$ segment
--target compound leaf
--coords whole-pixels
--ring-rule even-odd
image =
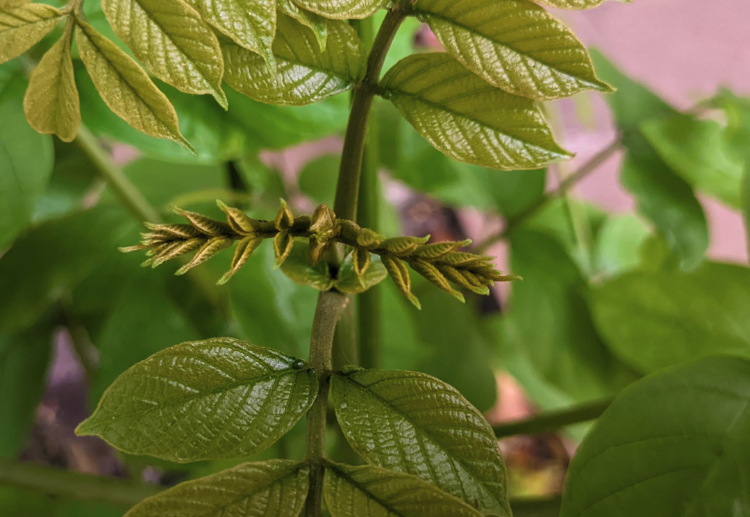
[[[173,140],[188,149],[193,149],[180,132],[176,112],[167,98],[155,85],[139,65],[115,44],[100,34],[89,24],[79,19],[76,28],[76,40],[81,57],[97,90],[110,109],[134,128],[153,137]]]
[[[99,436],[116,448],[132,454],[148,455],[179,462],[242,457],[264,450],[289,430],[310,408],[317,392],[317,374],[302,361],[282,353],[229,338],[216,338],[211,340],[184,343],[160,352],[130,368],[108,388],[93,415],[78,427],[77,434]]]
[[[223,107],[228,107],[227,99],[220,87],[224,70],[218,40],[196,11],[181,0],[102,0],[102,9],[115,32],[128,46],[136,57],[158,78],[184,92],[194,94],[212,94]]]
[[[74,69],[71,54],[71,45],[74,26],[73,22],[69,22],[64,35],[43,57],[32,74],[24,102],[24,108],[28,122],[39,133],[56,135],[65,142],[71,142],[76,136],[81,120],[79,93],[75,81]]]
[[[24,53],[43,38],[47,34],[53,30],[65,14],[51,6],[42,4],[33,4],[17,5],[12,3],[8,6],[0,6],[0,64],[8,61]]]
[[[570,466],[561,512],[562,517],[606,516],[611,517],[654,516],[716,516],[743,515],[750,510],[747,494],[750,487],[746,474],[750,466],[750,362],[745,359],[728,356],[714,356],[664,370],[637,382],[623,391],[600,419],[584,440]]]
[[[398,473],[378,467],[368,466],[357,467],[335,464],[329,464],[326,469],[324,489],[326,501],[332,517],[430,517],[438,515],[442,517],[481,517],[482,513],[452,496],[440,490],[433,485],[409,474]]]
[[[225,81],[237,91],[257,101],[275,104],[306,105],[351,89],[354,83],[364,75],[365,51],[356,33],[347,23],[339,21],[329,21],[326,51],[320,51],[313,34],[292,18],[280,14],[278,18],[277,36],[273,49],[278,65],[278,75],[267,69],[260,57],[235,44],[222,42],[222,48],[226,65]]]
[[[591,60],[584,46],[570,30],[540,7],[527,0],[506,0],[502,2],[488,2],[484,0],[470,0],[462,2],[447,0],[419,0],[414,8],[427,22],[446,50],[468,68],[493,85],[510,93],[540,100],[548,100],[566,97],[585,90],[612,91],[611,87],[596,78]]]
[[[354,449],[370,463],[401,472],[412,474],[432,482],[442,489],[484,510],[502,515],[511,515],[506,492],[506,471],[492,430],[480,412],[469,403],[457,390],[436,378],[417,372],[375,370],[356,370],[347,374],[337,375],[332,378],[332,397],[338,421],[347,439]]]
[[[125,517],[211,517],[228,516],[257,517],[296,517],[300,512],[307,496],[309,484],[309,469],[300,463],[287,460],[272,460],[264,462],[245,463],[233,468],[199,479],[183,483],[143,501],[129,511]]]
[[[381,85],[385,89],[384,96],[390,100],[423,137],[439,150],[457,160],[498,169],[510,170],[539,168],[550,163],[570,158],[570,154],[558,146],[538,107],[532,100],[507,93],[490,85],[467,69],[447,53],[429,53],[409,57],[401,61],[386,74]]]
[[[379,10],[384,8],[389,4],[389,0],[292,0],[299,6],[307,10],[320,15],[326,18],[343,20],[350,19],[363,19],[371,16]]]

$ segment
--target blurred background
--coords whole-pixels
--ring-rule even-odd
[[[605,402],[625,385],[650,371],[610,336],[619,333],[589,305],[592,294],[620,275],[663,268],[680,275],[701,275],[707,260],[747,265],[748,248],[739,195],[750,128],[750,37],[744,20],[750,19],[750,4],[741,0],[635,0],[631,5],[611,1],[587,12],[555,11],[591,49],[599,76],[620,89],[614,96],[586,93],[550,105],[547,114],[563,146],[577,154],[575,159],[545,171],[499,172],[453,163],[432,149],[383,102],[376,105],[381,186],[379,230],[389,236],[431,234],[435,241],[468,237],[494,257],[502,270],[524,275],[525,282],[496,289],[491,299],[470,298],[461,306],[427,284],[415,287],[424,309],[418,314],[389,283],[381,285],[383,367],[425,371],[455,385],[498,426],[531,418],[539,411]],[[44,466],[128,480],[104,492],[124,491],[118,506],[0,486],[0,515],[115,516],[151,488],[211,473],[236,462],[178,465],[120,454],[97,439],[76,438],[72,430],[88,415],[105,388],[126,368],[168,345],[218,335],[232,335],[305,357],[316,292],[296,285],[272,267],[272,252],[264,248],[226,289],[203,289],[226,269],[228,257],[188,280],[171,278],[172,264],[153,271],[137,267],[142,257],[117,254],[116,247],[137,243],[139,225],[117,202],[86,146],[62,143],[10,126],[23,93],[23,61],[0,65],[0,136],[29,149],[52,174],[34,199],[29,218],[0,237],[0,458],[32,462],[41,468],[27,472],[29,478],[76,487],[77,477],[58,478]],[[185,96],[165,87],[179,114],[184,134],[201,152],[195,160],[174,145],[139,135],[109,114],[77,62],[84,122],[111,156],[111,166],[122,171],[165,216],[172,204],[218,217],[215,198],[241,207],[254,217],[272,218],[283,196],[298,213],[310,212],[319,202],[332,203],[348,99],[346,94],[306,108],[265,107],[229,91],[231,109],[226,115],[208,99]],[[561,491],[567,465],[588,425],[581,424],[541,435],[513,437],[499,441],[510,470],[512,497],[553,497]],[[403,27],[388,61],[437,44],[430,31],[414,20]],[[299,427],[261,457],[301,457],[304,445],[304,429]],[[347,457],[346,443],[332,431],[332,454]],[[104,21],[96,1],[86,3],[91,22]],[[0,463],[0,483],[13,463]],[[560,183],[573,185],[560,193]]]

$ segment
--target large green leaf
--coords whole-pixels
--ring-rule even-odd
[[[200,12],[205,20],[239,45],[261,56],[272,73],[276,71],[276,61],[271,50],[276,32],[277,6],[277,0],[186,0],[188,4]]]
[[[684,517],[746,515],[750,510],[750,478],[747,474],[750,468],[750,361],[728,356],[715,356],[665,370],[638,382],[625,390],[605,413],[581,445],[570,467],[562,508],[562,517],[630,517],[634,516],[653,517],[675,516]]]
[[[473,74],[448,54],[430,53],[408,57],[401,61],[387,73],[382,82],[385,97],[392,101],[402,114],[424,137],[445,154],[457,160],[489,167],[508,170],[537,168],[547,164],[569,158],[570,154],[555,143],[552,134],[536,104],[531,100],[510,94],[492,86]]]
[[[309,468],[300,463],[287,460],[272,460],[263,462],[245,463],[233,468],[199,479],[183,483],[145,500],[134,507],[127,513],[125,517],[206,517],[231,516],[254,517],[296,517],[300,512],[307,496],[309,484]]]
[[[592,309],[597,327],[616,354],[643,372],[655,371],[663,367],[716,352],[732,352],[750,356],[750,269],[727,264],[707,263],[692,273],[677,271],[633,272],[620,277],[594,290],[592,298]]]
[[[0,6],[0,64],[21,55],[38,42],[47,34],[52,31],[64,16],[62,12],[49,5],[29,3],[25,5],[11,6]]]
[[[594,255],[594,270],[598,274],[610,276],[634,269],[640,265],[642,257],[641,248],[651,234],[649,229],[641,219],[632,214],[612,215],[606,219],[601,228],[595,242]]]
[[[220,87],[224,70],[218,39],[196,11],[181,0],[102,0],[101,4],[107,19],[117,35],[125,42],[135,55],[155,76],[182,91],[193,94],[212,94],[222,106],[227,107],[227,99]]]
[[[317,374],[302,361],[273,350],[254,346],[231,338],[215,338],[210,340],[180,344],[158,353],[128,370],[107,390],[93,415],[78,427],[77,434],[99,436],[115,447],[128,453],[146,455],[179,462],[187,462],[208,459],[243,457],[264,450],[289,430],[309,409],[317,393]]]
[[[356,467],[329,463],[326,468],[324,491],[327,504],[332,517],[435,517],[480,517],[484,514],[417,477],[371,466]]]
[[[282,13],[296,20],[312,30],[316,37],[321,51],[325,50],[327,37],[327,22],[326,18],[301,8],[291,0],[277,0],[276,5],[277,9]]]
[[[96,88],[109,108],[116,114],[137,130],[157,138],[170,139],[187,148],[192,149],[180,132],[176,113],[168,99],[154,84],[136,62],[114,44],[99,33],[89,24],[81,20],[77,20],[76,41],[82,59]]]
[[[30,222],[37,200],[43,195],[48,183],[54,162],[54,150],[51,138],[37,133],[30,127],[24,116],[22,102],[26,82],[21,76],[15,76],[6,87],[0,90],[0,164],[0,249],[4,248],[18,236]]]
[[[513,283],[512,309],[509,315],[513,320],[519,344],[544,378],[576,400],[591,400],[611,394],[634,379],[634,375],[610,353],[596,331],[584,296],[588,288],[578,268],[555,238],[533,231],[515,231],[511,238],[511,261],[513,273],[521,275],[525,280]]]
[[[53,328],[46,322],[41,322],[33,328],[21,333],[11,334],[0,334],[0,457],[14,458],[22,451],[27,441],[27,434],[32,426],[37,407],[46,388],[46,374],[50,360],[53,341]]]
[[[697,190],[715,197],[733,208],[740,208],[741,181],[744,168],[742,160],[732,154],[727,130],[716,122],[698,119],[690,115],[681,115],[664,119],[652,120],[642,125],[642,132],[664,161],[673,170],[680,175]]]
[[[351,89],[356,81],[364,75],[365,53],[363,46],[356,33],[347,23],[340,21],[329,21],[326,51],[320,51],[313,34],[292,18],[279,14],[276,40],[272,49],[278,63],[278,73],[269,70],[259,56],[233,43],[223,42],[222,46],[226,67],[225,81],[235,90],[257,101],[275,104],[306,105]]]
[[[380,370],[356,370],[332,377],[331,395],[339,424],[352,447],[370,463],[401,472],[412,474],[432,482],[442,489],[487,511],[503,515],[511,515],[506,492],[506,471],[492,430],[480,412],[469,403],[457,390],[437,379],[422,373]]]
[[[570,96],[584,90],[613,91],[610,87],[597,78],[585,47],[566,26],[547,13],[544,9],[527,0],[505,0],[501,2],[482,0],[467,0],[460,2],[448,0],[417,0],[415,10],[428,24],[447,51],[468,68],[490,83],[510,93],[540,100],[549,100]]]
[[[363,19],[373,15],[380,9],[385,8],[388,4],[390,0],[292,0],[299,6],[305,9],[330,19]]]

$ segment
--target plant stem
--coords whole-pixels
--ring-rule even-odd
[[[613,398],[583,404],[562,410],[556,410],[541,413],[530,418],[507,424],[493,426],[496,437],[501,438],[517,435],[528,434],[540,434],[555,431],[565,426],[597,419],[612,404]]]
[[[511,219],[507,221],[505,227],[501,232],[486,239],[476,246],[476,252],[480,254],[486,252],[489,247],[498,242],[504,239],[518,226],[537,213],[551,201],[564,194],[570,189],[595,171],[612,156],[621,149],[622,145],[621,138],[618,138],[583,165],[580,169],[563,180],[555,190],[541,197],[534,203]]]
[[[158,486],[139,483],[132,481],[75,472],[34,464],[18,462],[6,459],[0,459],[0,486],[6,486],[19,489],[26,489],[39,491],[49,495],[65,497],[89,501],[105,502],[126,508],[134,505],[146,498],[156,494],[161,490]]]
[[[317,371],[319,378],[319,385],[317,397],[307,415],[307,459],[310,463],[310,486],[305,508],[305,516],[310,517],[320,517],[323,488],[324,469],[319,460],[324,459],[325,445],[326,419],[327,415],[329,386],[332,367],[332,351],[334,335],[337,322],[350,300],[346,295],[334,291],[320,292],[314,319],[310,347],[310,356],[309,363]]]

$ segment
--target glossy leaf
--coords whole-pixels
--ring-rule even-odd
[[[351,89],[354,83],[364,75],[365,51],[355,31],[345,22],[329,21],[326,51],[320,51],[313,34],[296,21],[284,15],[278,15],[277,38],[272,49],[278,63],[278,74],[272,73],[265,65],[260,57],[235,44],[221,43],[226,65],[225,81],[235,90],[257,101],[276,104],[306,105]]]
[[[77,19],[76,40],[81,58],[103,100],[112,111],[137,130],[157,138],[170,139],[191,150],[190,145],[180,133],[176,112],[166,97],[154,84],[136,62],[87,23]]]
[[[297,517],[304,505],[309,485],[309,469],[300,463],[287,460],[271,460],[266,462],[245,463],[233,468],[199,479],[183,483],[143,501],[126,513],[126,517],[150,517],[154,516],[171,517],[239,516],[246,517]]]
[[[432,482],[442,489],[484,510],[502,515],[510,515],[506,489],[506,472],[493,432],[481,413],[464,399],[458,391],[441,381],[425,374],[412,372],[377,370],[357,370],[332,377],[331,395],[339,424],[352,447],[370,463],[390,469],[415,475]]]
[[[38,134],[28,125],[23,112],[22,101],[27,82],[17,74],[0,93],[0,162],[0,250],[8,245],[24,230],[31,220],[38,199],[43,195],[48,184],[54,163],[54,151],[52,139],[48,136]],[[8,292],[0,298],[5,298],[9,296]]]
[[[327,39],[327,19],[316,14],[303,9],[291,0],[277,0],[277,7],[280,12],[296,20],[305,26],[310,28],[315,35],[321,51],[325,50]]]
[[[24,102],[24,109],[30,125],[38,132],[44,134],[55,134],[63,141],[70,142],[75,138],[81,119],[79,93],[76,85],[71,52],[72,37],[74,27],[73,22],[69,22],[64,35],[43,57],[32,74]]]
[[[579,448],[571,464],[561,512],[561,517],[596,516],[618,517],[647,516],[717,516],[742,515],[750,510],[748,478],[745,474],[750,467],[750,361],[728,356],[714,356],[659,372],[640,381],[625,390],[603,415]]]
[[[596,77],[591,60],[584,46],[566,26],[548,14],[546,10],[526,0],[507,0],[500,2],[489,2],[485,0],[470,0],[459,2],[448,0],[417,0],[415,10],[426,21],[446,50],[468,68],[491,84],[508,92],[539,100],[548,100],[571,96],[585,90],[612,92],[611,88]]]
[[[344,20],[349,19],[363,19],[373,15],[380,9],[386,8],[390,0],[292,0],[299,6],[307,10],[327,18],[332,19]]]
[[[482,517],[482,513],[432,485],[414,476],[398,473],[381,468],[370,466],[356,467],[329,463],[326,468],[324,491],[327,504],[332,517],[432,517],[438,515],[442,517]]]
[[[643,372],[651,372],[670,365],[717,352],[732,352],[750,356],[750,277],[750,269],[732,265],[708,263],[692,273],[677,271],[636,272],[619,277],[593,291],[592,308],[596,324],[611,348],[626,361]]]
[[[275,71],[276,67],[275,58],[271,50],[276,30],[277,0],[186,0],[192,7],[199,11],[205,20],[240,46],[262,56],[267,66],[271,71]]]
[[[64,16],[62,12],[49,5],[28,3],[23,5],[0,6],[0,64],[21,55],[37,43],[47,34],[53,30]]]
[[[102,0],[101,4],[108,21],[115,32],[128,46],[136,57],[158,78],[182,91],[193,94],[212,94],[223,107],[227,108],[227,99],[220,87],[224,70],[218,40],[196,11],[181,0]]]
[[[246,456],[266,449],[290,429],[309,409],[317,392],[317,374],[301,361],[281,353],[229,338],[214,339],[177,345],[156,354],[125,372],[105,393],[93,415],[78,427],[77,434],[99,436],[116,448],[132,454],[148,455],[179,462]]]
[[[537,168],[547,164],[569,158],[570,154],[555,143],[551,132],[537,106],[532,100],[516,96],[495,88],[470,72],[448,54],[432,53],[408,57],[400,62],[386,74],[381,85],[385,90],[384,94],[419,133],[445,154],[457,160],[499,169],[518,169]]]

